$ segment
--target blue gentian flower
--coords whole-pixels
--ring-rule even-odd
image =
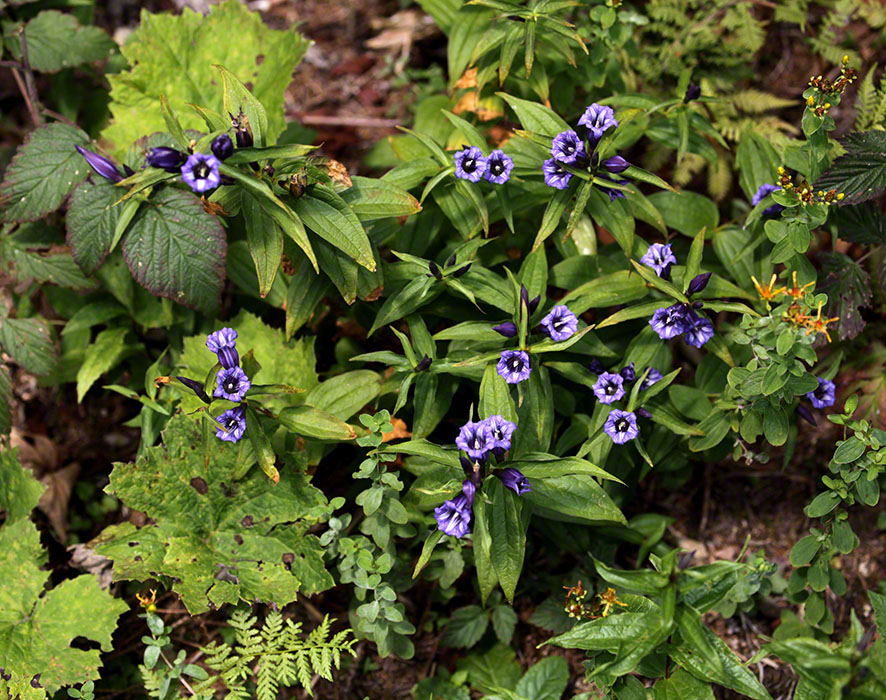
[[[712,322],[691,312],[689,319],[689,324],[685,332],[685,339],[688,344],[700,348],[712,338],[714,334],[714,330]]]
[[[519,496],[532,490],[529,480],[518,470],[512,467],[509,467],[494,473],[501,479],[504,486],[514,491]]]
[[[835,384],[831,381],[818,377],[819,385],[815,390],[806,394],[806,396],[811,402],[815,408],[826,408],[834,405],[835,401]]]
[[[582,159],[586,158],[583,142],[577,133],[571,129],[558,134],[553,140],[552,144],[551,153],[552,157],[558,161],[568,164],[573,164]]]
[[[510,173],[514,166],[513,160],[500,149],[496,149],[490,153],[486,160],[486,169],[483,176],[487,181],[496,184],[503,184],[509,180]]]
[[[608,195],[610,199],[610,203],[619,198],[626,198],[625,194],[622,190],[606,187],[598,184],[599,189]],[[629,184],[629,180],[619,180],[610,178],[600,175],[596,176],[603,180],[613,182],[625,186]]]
[[[557,305],[541,320],[540,325],[548,336],[555,341],[562,341],[568,339],[577,331],[578,323],[578,319],[574,313],[569,310],[567,306],[563,305]]]
[[[477,147],[466,147],[454,154],[455,168],[455,173],[456,177],[476,183],[482,178],[486,170],[487,164],[486,160],[483,156],[481,149]]]
[[[508,321],[496,326],[493,326],[493,330],[508,338],[512,338],[516,336],[518,331],[516,325],[512,322]]]
[[[616,155],[605,160],[602,164],[603,168],[609,172],[615,174],[621,173],[632,165],[627,160],[620,156]]]
[[[217,187],[220,183],[219,167],[220,163],[216,157],[210,154],[192,154],[181,168],[182,179],[194,192],[204,193]]]
[[[589,133],[595,141],[599,140],[608,128],[613,126],[618,127],[618,122],[614,116],[614,110],[610,107],[594,103],[587,107],[578,124],[586,127]]]
[[[639,433],[635,414],[632,412],[613,409],[609,414],[604,424],[604,432],[617,444],[623,444],[637,437]]]
[[[180,172],[182,165],[188,160],[188,154],[170,147],[155,147],[147,151],[145,158],[146,165],[163,169],[174,174]]]
[[[123,180],[123,176],[120,172],[115,164],[109,159],[101,155],[88,150],[76,144],[75,148],[85,159],[92,170],[102,177],[116,183]]]
[[[214,139],[211,145],[211,150],[214,156],[221,161],[225,160],[233,154],[234,148],[233,141],[229,135],[225,133],[218,136]]]
[[[242,437],[246,428],[245,409],[239,406],[226,411],[216,418],[216,421],[222,425],[228,432],[222,429],[217,429],[216,436],[223,441],[238,442]]]
[[[660,380],[662,378],[662,374],[654,367],[646,367],[649,371],[643,380],[640,385],[640,391],[644,391]]]
[[[635,364],[632,360],[629,364],[624,367],[619,371],[619,375],[627,382],[632,382],[636,380]]]
[[[470,522],[472,515],[472,506],[476,488],[473,482],[469,480],[464,480],[462,493],[451,500],[446,501],[434,510],[439,529],[448,535],[461,538],[470,531]]]
[[[501,358],[497,364],[496,368],[499,375],[503,377],[507,383],[514,384],[521,382],[529,378],[531,371],[531,367],[529,355],[523,351],[516,351],[506,350],[501,353]]]
[[[653,269],[659,277],[663,277],[669,272],[671,265],[676,263],[677,260],[671,249],[671,244],[667,244],[653,243],[639,261]]]
[[[623,385],[625,380],[620,374],[604,372],[598,378],[593,387],[593,391],[600,403],[606,404],[610,404],[622,398],[626,394]]]
[[[658,335],[662,339],[671,339],[683,333],[687,330],[689,323],[686,317],[686,313],[682,304],[675,304],[670,307],[657,309],[648,323]]]
[[[216,353],[219,361],[226,370],[239,365],[239,357],[236,347],[236,341],[238,334],[236,330],[226,327],[214,332],[207,336],[206,344],[209,350]]]
[[[568,172],[560,165],[556,159],[552,158],[543,162],[544,183],[550,187],[562,190],[567,188],[572,177],[572,174]]]
[[[511,438],[517,427],[516,424],[503,418],[501,415],[495,414],[488,417],[483,421],[486,425],[489,432],[492,438],[492,445],[493,449],[505,451],[511,449]]]
[[[767,196],[776,191],[782,189],[781,187],[773,184],[765,183],[759,187],[757,191],[753,196],[751,202],[754,207]],[[773,216],[778,214],[784,210],[784,206],[776,203],[765,209],[762,214],[764,216]]]
[[[468,454],[469,457],[475,460],[485,459],[486,455],[494,446],[494,439],[486,421],[472,422],[470,421],[460,428],[459,434],[455,441],[457,446]]]
[[[219,370],[216,377],[217,383],[217,387],[214,393],[214,397],[222,397],[231,401],[237,402],[242,401],[246,393],[251,386],[251,382],[243,370],[238,365],[231,368]]]

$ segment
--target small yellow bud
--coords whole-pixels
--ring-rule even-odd
[[[809,107],[813,107],[815,104],[815,100],[813,96],[809,96],[806,101],[806,102]]]
[[[841,202],[844,198],[844,193],[840,193],[836,195],[836,199]]]
[[[783,167],[779,166],[777,169],[778,174],[782,175],[785,173],[785,169]]]
[[[848,64],[850,60],[849,56],[848,55],[844,55],[842,58],[842,63],[844,64]]]
[[[825,109],[829,109],[831,106],[831,104],[829,103],[825,103],[824,106]]]
[[[156,613],[157,609],[157,607],[154,603],[150,603],[146,608],[147,613]]]

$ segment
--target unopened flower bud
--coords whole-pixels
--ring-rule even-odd
[[[472,263],[469,263],[464,266],[453,273],[454,278],[459,278],[468,272],[470,268]]]
[[[157,147],[149,150],[146,155],[145,161],[148,166],[160,168],[168,172],[178,173],[188,157],[186,153],[169,147]]]
[[[211,152],[220,160],[225,160],[233,154],[234,148],[231,137],[226,133],[220,135],[214,139],[211,145]]]
[[[446,266],[450,267],[456,263],[457,258],[455,253],[453,253],[449,258],[447,261]]]
[[[421,372],[426,370],[430,367],[432,360],[426,353],[423,358],[417,364],[414,369],[415,372]]]
[[[431,273],[437,280],[442,280],[443,276],[438,265],[434,261],[430,261],[428,266]]]
[[[699,98],[701,94],[701,90],[700,85],[690,84],[687,88],[683,101],[684,103],[688,103]]]
[[[493,329],[502,335],[508,338],[512,338],[516,336],[517,332],[517,326],[512,322],[506,322],[499,325],[493,327]]]
[[[211,401],[205,391],[202,383],[183,376],[177,376],[176,378],[183,384],[191,389],[195,395],[205,403],[209,404]]]
[[[120,182],[123,178],[116,166],[111,160],[101,155],[88,150],[78,145],[74,147],[86,160],[90,167],[100,176],[113,182]]]
[[[706,287],[711,277],[712,273],[708,272],[709,273],[703,273],[698,275],[692,279],[687,289],[687,294],[690,295],[703,291]]]

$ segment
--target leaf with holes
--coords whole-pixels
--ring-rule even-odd
[[[111,639],[118,617],[129,608],[126,603],[101,590],[95,577],[88,575],[66,580],[51,590],[45,591],[50,572],[41,568],[48,558],[40,543],[40,534],[27,517],[0,527],[0,578],[6,582],[14,581],[15,585],[0,586],[0,658],[7,673],[25,676],[40,675],[39,681],[50,695],[63,686],[98,679],[101,662],[99,649],[84,650],[70,646],[74,638],[84,638],[98,643],[104,652],[112,651]]]
[[[850,133],[840,140],[841,145],[846,149],[846,153],[836,158],[828,169],[823,173],[814,186],[816,190],[834,190],[845,195],[842,204],[854,204],[876,197],[886,186],[886,132],[880,131]]]
[[[143,205],[135,215],[123,240],[122,249],[124,258],[134,278],[154,295],[168,298],[209,315],[215,315],[225,275],[226,240],[224,230],[216,218],[205,211],[199,199],[189,193],[172,188],[165,188],[152,196],[149,202]]]
[[[827,293],[829,301],[827,312],[829,317],[839,317],[836,326],[838,336],[842,339],[855,338],[866,325],[858,308],[870,306],[872,299],[872,292],[868,273],[849,257],[840,253],[822,254],[822,280],[819,291]]]
[[[68,195],[91,171],[83,157],[75,149],[75,145],[87,146],[89,142],[88,136],[79,128],[60,123],[54,123],[39,128],[31,133],[20,147],[6,171],[4,180],[0,188],[0,209],[4,210],[0,216],[0,220],[7,222],[35,220],[57,209]]]
[[[281,471],[281,481],[275,485],[256,465],[240,480],[234,474],[238,445],[219,440],[202,421],[179,414],[171,419],[163,433],[163,446],[149,447],[135,463],[116,463],[106,490],[131,508],[145,513],[153,524],[137,529],[128,524],[108,528],[92,543],[97,551],[115,562],[115,577],[142,580],[160,575],[175,579],[174,588],[192,615],[227,602],[260,600],[282,606],[295,600],[299,593],[309,595],[330,588],[334,582],[325,567],[318,539],[306,532],[326,511],[327,501],[321,492],[309,484],[304,473],[291,464]]]

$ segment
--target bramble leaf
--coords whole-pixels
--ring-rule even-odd
[[[122,209],[122,205],[113,206],[124,193],[107,180],[96,177],[77,186],[71,195],[66,220],[66,238],[76,262],[86,274],[92,274],[104,261],[108,254]]]
[[[0,322],[0,347],[11,356],[14,361],[30,372],[37,375],[45,375],[50,373],[54,367],[57,359],[57,350],[54,344],[47,324],[42,319],[32,318],[22,319],[2,318]]]
[[[839,141],[847,152],[833,161],[830,168],[823,173],[813,187],[817,190],[834,190],[845,195],[842,204],[854,204],[868,200],[879,194],[886,186],[886,133],[879,131],[849,133]]]
[[[33,477],[30,472],[24,469],[19,462],[16,449],[7,449],[0,452],[0,511],[6,511],[6,523],[12,523],[20,519],[28,517],[30,513],[37,505],[39,499],[45,488],[42,484]]]
[[[186,105],[192,103],[224,115],[223,89],[213,64],[221,64],[251,89],[253,95],[266,109],[268,117],[268,143],[273,143],[284,128],[283,97],[294,69],[308,48],[309,42],[294,31],[278,31],[267,28],[258,13],[249,12],[241,3],[233,0],[211,7],[209,15],[205,17],[185,8],[181,15],[142,13],[140,25],[121,49],[131,66],[130,71],[110,75],[112,123],[101,134],[122,153],[134,140],[158,130],[165,130],[159,100],[161,94],[166,96],[185,129],[205,129],[204,121]],[[219,37],[236,37],[236,40],[219,41]]]
[[[31,221],[57,209],[76,185],[86,178],[91,171],[85,160],[75,149],[76,145],[87,146],[89,142],[88,136],[78,128],[61,123],[53,123],[39,128],[30,133],[16,154],[6,171],[4,180],[0,188],[0,202],[5,210],[0,217],[1,221]]]
[[[181,415],[172,418],[163,433],[164,446],[150,447],[136,463],[115,464],[107,491],[122,500],[127,506],[146,513],[154,523],[136,530],[127,525],[107,528],[93,544],[98,552],[115,561],[115,578],[145,579],[147,574],[169,576],[177,580],[173,586],[192,615],[227,602],[263,600],[281,605],[294,601],[299,593],[313,594],[334,584],[324,565],[319,541],[305,532],[317,519],[317,507],[326,505],[324,494],[310,485],[305,474],[289,466],[276,485],[255,467],[241,480],[234,479],[236,445],[220,441],[193,418]]]
[[[105,653],[111,650],[111,638],[117,619],[127,608],[126,602],[114,598],[101,589],[93,576],[86,575],[67,580],[44,594],[44,588],[50,574],[39,567],[46,562],[47,556],[41,545],[38,531],[28,518],[7,522],[0,530],[0,579],[16,584],[0,586],[0,657],[7,672],[25,676],[40,674],[39,682],[50,695],[63,686],[98,679],[100,662],[99,649],[81,650],[70,645],[75,638],[84,638],[98,642]]]
[[[95,26],[81,26],[73,15],[59,12],[55,10],[42,11],[25,25],[25,34],[27,45],[29,62],[32,68],[41,72],[56,72],[66,68],[104,59],[117,46],[102,28]]]

